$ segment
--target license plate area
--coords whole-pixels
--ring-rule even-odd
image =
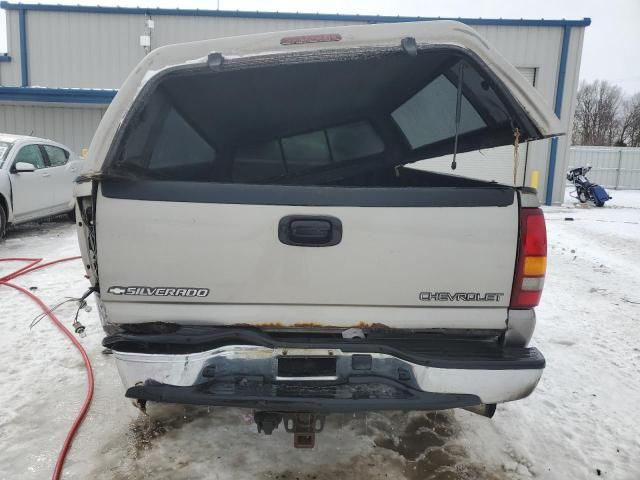
[[[277,358],[277,378],[281,380],[333,380],[337,379],[337,358],[332,356],[282,356]]]

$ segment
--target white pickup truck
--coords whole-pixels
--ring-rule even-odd
[[[563,134],[558,120],[536,90],[474,30],[458,22],[436,21],[279,32],[174,45],[154,50],[132,71],[104,116],[89,150],[90,172],[77,187],[78,235],[87,273],[97,293],[106,346],[112,350],[128,396],[135,400],[254,408],[258,429],[270,434],[285,418],[285,429],[295,432],[295,446],[311,446],[326,413],[390,409],[411,410],[469,408],[492,416],[496,404],[527,397],[538,383],[546,361],[536,348],[528,348],[546,269],[546,237],[544,219],[534,190],[412,169],[414,161]]]

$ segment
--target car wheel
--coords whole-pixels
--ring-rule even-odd
[[[3,239],[6,233],[7,225],[7,216],[3,206],[0,205],[0,241]]]

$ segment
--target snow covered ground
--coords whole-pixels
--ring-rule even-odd
[[[640,478],[640,219],[640,192],[612,191],[614,198],[604,209],[575,205],[569,197],[566,206],[546,208],[549,243],[549,271],[533,343],[544,352],[548,364],[538,389],[526,400],[500,406],[492,421],[463,411],[407,415],[396,413],[332,416],[318,438],[315,450],[293,450],[291,436],[279,429],[271,438],[257,434],[246,410],[150,405],[148,417],[136,410],[125,398],[112,358],[101,353],[102,332],[95,311],[79,314],[89,333],[84,340],[96,372],[96,392],[92,408],[73,446],[63,474],[66,479],[293,479],[317,480],[339,478],[364,479],[567,479],[600,478],[631,480]],[[46,318],[30,330],[29,323],[40,312],[30,300],[6,287],[0,287],[0,452],[0,479],[42,479],[50,476],[61,443],[84,397],[85,375],[79,355]],[[0,246],[0,257],[23,256],[54,259],[78,253],[73,225],[63,221],[18,227]],[[71,261],[19,279],[16,283],[37,289],[37,293],[51,306],[68,296],[79,296],[88,288],[80,263]],[[59,308],[58,317],[70,324],[76,308],[70,303]],[[0,264],[0,275],[14,268]]]

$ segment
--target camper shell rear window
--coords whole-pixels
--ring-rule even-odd
[[[536,139],[539,134],[518,105],[514,105],[497,87],[495,78],[470,53],[450,48],[420,50],[416,57],[397,50],[342,55],[331,60],[324,57],[295,62],[248,65],[232,68],[233,60],[219,72],[204,68],[178,70],[164,74],[135,103],[121,138],[105,163],[105,173],[161,180],[255,184],[328,185],[349,183],[350,178],[383,168],[395,168],[413,162],[452,153],[456,129],[458,133],[458,153],[512,143],[513,128],[519,128],[522,140]],[[456,108],[460,97],[460,118],[456,127]]]

